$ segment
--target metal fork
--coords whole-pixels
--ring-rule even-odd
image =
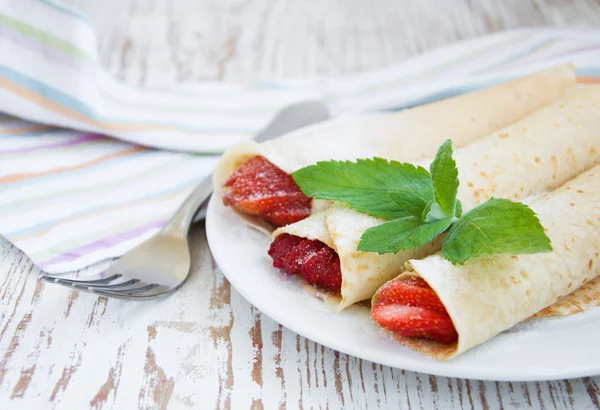
[[[190,256],[187,235],[195,216],[211,195],[213,189],[211,175],[208,175],[186,199],[168,224],[160,232],[114,261],[108,269],[96,275],[80,279],[66,278],[64,274],[55,274],[41,273],[38,278],[46,282],[55,283],[105,296],[134,300],[141,300],[155,297],[173,291],[182,285],[188,277],[190,269]],[[290,105],[279,112],[274,118],[271,123],[254,137],[254,141],[261,142],[271,139],[298,128],[325,120],[330,116],[324,103],[312,101]]]

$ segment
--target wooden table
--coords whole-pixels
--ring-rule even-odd
[[[229,286],[208,251],[203,223],[192,229],[193,266],[190,280],[181,290],[165,300],[141,303],[112,300],[37,282],[35,269],[25,256],[2,239],[0,243],[0,408],[117,408],[334,408],[539,408],[582,409],[599,407],[599,378],[530,383],[495,383],[429,376],[382,366],[339,353],[294,334],[260,313]],[[112,73],[129,82],[158,87],[207,80],[247,80],[258,77],[294,77],[349,72],[382,66],[450,42],[508,28],[544,25],[600,25],[600,2],[596,0],[481,0],[307,1],[137,0],[70,0],[73,5],[88,13],[97,25],[102,61]]]

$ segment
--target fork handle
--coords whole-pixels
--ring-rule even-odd
[[[188,196],[164,229],[165,230],[175,231],[176,233],[187,234],[194,217],[210,197],[213,190],[212,178],[212,174],[210,174],[198,185],[196,187]]]

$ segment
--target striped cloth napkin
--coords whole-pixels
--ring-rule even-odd
[[[246,84],[204,83],[190,91],[156,91],[123,84],[104,71],[98,61],[95,32],[87,18],[68,8],[46,0],[21,0],[0,4],[0,191],[0,234],[26,253],[39,268],[51,273],[71,272],[122,254],[161,229],[196,183],[212,170],[220,152],[232,144],[248,139],[265,125],[278,110],[294,102],[310,99],[320,99],[326,102],[334,115],[349,115],[365,111],[398,109],[445,97],[502,81],[546,67],[569,61],[576,63],[580,82],[593,82],[600,76],[600,30],[522,30],[497,34],[449,46],[387,68],[351,76]]]

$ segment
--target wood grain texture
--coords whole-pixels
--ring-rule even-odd
[[[168,298],[144,303],[105,299],[36,281],[37,269],[16,249],[0,238],[0,409],[9,408],[143,408],[267,408],[453,408],[478,409],[514,408],[573,409],[599,408],[599,378],[533,383],[494,383],[429,376],[378,365],[333,351],[299,336],[266,317],[244,300],[225,280],[208,251],[203,223],[192,229],[193,267],[191,277],[184,287]],[[600,0],[502,0],[447,0],[313,1],[217,0],[198,1],[176,0],[70,0],[70,4],[89,14],[97,26],[102,63],[124,81],[150,86],[186,86],[202,80],[246,81],[260,77],[294,77],[341,73],[379,67],[450,42],[508,28],[544,25],[600,25]]]

